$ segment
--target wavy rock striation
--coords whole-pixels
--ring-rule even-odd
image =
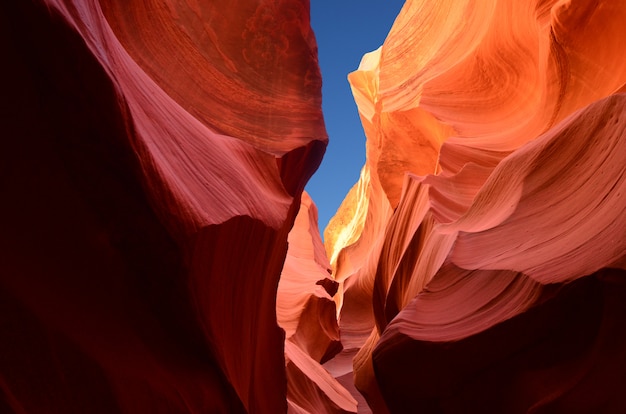
[[[327,362],[328,369],[344,368],[336,376],[354,372],[354,383],[369,405],[358,410],[380,412],[618,412],[626,410],[626,402],[620,392],[626,385],[624,305],[626,280],[626,94],[626,62],[621,56],[617,40],[626,36],[626,6],[612,1],[448,1],[408,0],[381,48],[364,56],[358,71],[348,75],[367,137],[367,160],[360,178],[325,231],[326,246],[340,294],[339,326],[346,359]]]
[[[321,112],[320,78],[307,1],[91,0],[7,0],[0,7],[0,45],[7,72],[2,100],[5,136],[0,171],[0,411],[19,413],[163,413],[546,412],[626,412],[626,349],[626,61],[622,56],[626,11],[623,2],[605,0],[408,0],[381,48],[367,55],[349,79],[367,137],[367,160],[356,183],[320,239],[316,207],[303,188],[323,156],[327,140]]]
[[[287,392],[284,347],[285,334],[276,321],[276,292],[287,249],[287,238],[297,213],[302,188],[321,160],[327,141],[320,106],[320,78],[307,1],[241,1],[235,6],[218,1],[185,1],[9,0],[0,7],[6,87],[2,96],[5,142],[0,161],[1,226],[0,303],[0,411],[22,413],[127,413],[286,412]]]

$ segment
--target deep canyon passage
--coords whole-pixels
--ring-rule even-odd
[[[608,0],[407,0],[381,47],[365,55],[356,71],[347,74],[367,140],[365,161],[359,178],[320,237],[315,202],[303,188],[322,161],[328,141],[322,112],[321,79],[309,0],[7,0],[0,2],[4,83],[2,95],[3,145],[0,164],[0,413],[619,413],[626,412],[626,62],[626,1]]]

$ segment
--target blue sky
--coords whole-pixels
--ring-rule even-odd
[[[365,137],[347,79],[347,74],[357,69],[363,54],[376,49],[382,44],[405,0],[311,0],[311,23],[317,39],[320,65],[323,83],[322,91],[323,111],[330,142],[321,166],[309,182],[306,188],[319,209],[319,227],[322,232],[349,190],[356,182],[365,160]]]

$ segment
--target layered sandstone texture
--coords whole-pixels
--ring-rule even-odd
[[[317,62],[317,47],[309,23],[309,0],[241,1],[156,0],[6,0],[0,4],[1,47],[4,85],[2,94],[3,144],[0,159],[0,413],[278,413],[287,411],[287,377],[291,372],[284,355],[285,336],[276,319],[276,293],[287,250],[288,235],[299,209],[303,187],[320,162],[327,142],[321,111],[321,80]],[[291,320],[280,320],[291,337]]]
[[[325,244],[339,293],[336,297],[342,352],[325,366],[339,379],[351,372],[357,389],[369,405],[359,404],[359,412],[502,412],[513,413],[626,412],[626,206],[626,60],[621,52],[626,34],[626,3],[620,1],[410,0],[403,7],[382,47],[364,56],[358,69],[348,76],[367,138],[367,159],[360,178],[325,231]]]
[[[626,357],[626,61],[622,52],[626,31],[626,5],[623,1],[479,0],[407,1],[382,47],[367,55],[349,79],[367,138],[367,161],[357,182],[320,239],[315,203],[302,188],[320,163],[327,141],[321,112],[320,77],[307,0],[5,0],[0,6],[0,42],[5,72],[2,100],[4,144],[0,159],[0,412],[21,413],[468,413],[513,413],[626,412]]]

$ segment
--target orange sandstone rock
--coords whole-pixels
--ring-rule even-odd
[[[410,412],[412,406],[426,412],[567,412],[575,409],[619,411],[626,408],[618,389],[626,385],[624,353],[608,344],[624,342],[623,273],[626,269],[625,178],[626,131],[624,126],[626,65],[616,41],[626,36],[624,4],[610,1],[450,1],[407,0],[382,47],[367,55],[349,79],[368,140],[363,174],[325,231],[326,247],[343,297],[337,298],[342,341],[353,345],[355,383],[375,412]]]

